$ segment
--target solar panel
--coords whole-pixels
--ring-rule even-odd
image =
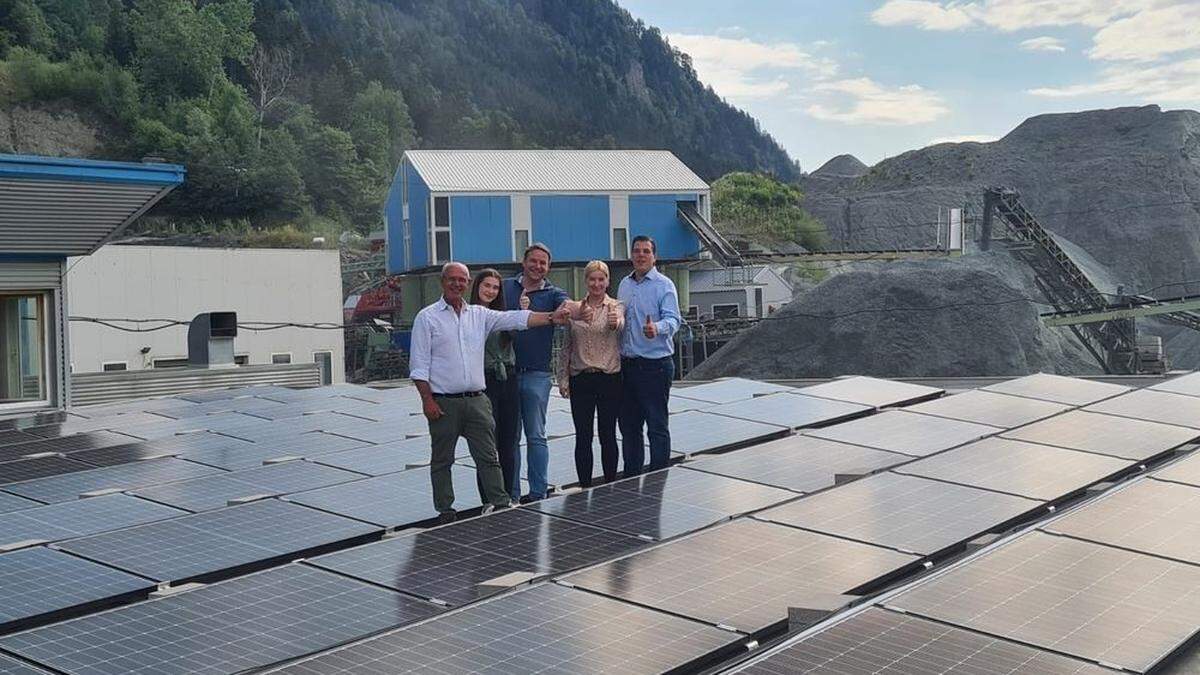
[[[33,441],[41,440],[40,437],[24,432],[12,429],[0,431],[0,446]]]
[[[984,387],[984,391],[1021,396],[1076,406],[1085,405],[1130,391],[1129,387],[1119,385],[1043,373],[1039,373],[1002,382]]]
[[[918,558],[891,550],[743,518],[627,557],[567,576],[563,579],[577,587],[751,634],[788,620],[788,607],[830,608],[830,600],[917,562]],[[832,601],[844,605],[849,597]]]
[[[65,420],[61,423],[28,428],[25,432],[46,439],[104,430],[115,431],[121,431],[126,428],[161,421],[167,418],[150,413],[135,412],[90,419],[76,417]]]
[[[781,392],[797,391],[792,387],[736,377],[711,382],[703,384],[677,388],[672,393],[677,396],[714,404],[727,404],[732,402],[749,400],[755,397]]]
[[[789,491],[759,484],[687,469],[682,466],[649,473],[612,483],[613,488],[667,501],[688,504],[733,515],[755,511],[794,498],[795,494]]]
[[[871,412],[874,407],[786,392],[782,392],[707,408],[705,412],[741,419],[766,423],[793,429],[842,421]]]
[[[675,395],[668,398],[668,414],[673,415],[690,410],[696,410],[705,409],[712,406],[712,403],[687,398],[677,395],[684,389],[680,388]]]
[[[0,515],[0,545],[33,540],[54,541],[90,535],[175,517],[187,514],[177,509],[122,494],[115,494],[49,505],[40,505]]]
[[[183,399],[172,396],[158,398],[133,400],[73,407],[71,412],[77,416],[92,419],[97,419],[109,416],[140,412],[151,412],[158,409],[177,407]]]
[[[312,456],[364,446],[366,442],[320,432],[310,432],[294,436],[280,442],[262,441],[251,444],[243,442],[225,447],[186,452],[179,456],[185,459],[229,470],[248,469],[261,466],[265,461],[286,457],[299,457]]]
[[[1038,673],[1042,675],[1101,675],[1113,672],[1093,664],[977,633],[911,616],[871,607],[802,640],[795,641],[735,672],[757,675],[787,675],[801,673],[820,673],[824,675],[861,675],[865,673],[920,673],[924,675],[943,675],[953,673],[970,673],[974,675],[1012,675],[1022,673]]]
[[[271,671],[299,675],[357,672],[389,673],[428,672],[482,672],[521,675],[533,672],[593,673],[608,672],[636,673],[663,672],[678,668],[738,641],[737,635],[699,623],[554,584],[544,584],[516,593],[502,596],[410,626]]]
[[[251,388],[245,387],[236,387],[232,388],[212,389],[188,392],[175,397],[181,400],[202,403],[225,400],[247,395]],[[263,387],[255,389],[256,394],[269,396],[273,393],[291,391],[281,387]]]
[[[46,671],[34,667],[6,656],[0,654],[0,675],[48,675]]]
[[[930,580],[894,598],[889,604],[913,613],[1009,639],[1140,672],[1147,670],[1193,635],[1200,624],[1200,567],[1035,531]]]
[[[1130,461],[1111,457],[1001,438],[989,438],[896,468],[899,473],[920,476],[1052,502],[1130,468]]]
[[[1145,460],[1169,451],[1200,436],[1194,429],[1081,411],[1073,411],[1003,433],[1003,437],[1107,455],[1133,460]]]
[[[671,417],[670,423],[672,451],[687,454],[692,454],[722,450],[785,435],[790,432],[784,427],[745,420],[736,420],[702,411],[687,411]]]
[[[295,460],[250,469],[218,474],[141,489],[133,492],[137,496],[193,512],[209,511],[227,506],[230,501],[261,495],[283,495],[360,479],[363,475],[300,460]]]
[[[998,428],[961,421],[935,417],[902,411],[888,411],[882,413],[823,428],[804,431],[807,435],[914,456],[926,456],[1001,431]]]
[[[21,458],[30,455],[52,452],[66,453],[128,443],[138,440],[128,436],[107,431],[96,431],[67,436],[55,437],[36,441],[5,446],[0,446],[0,462]]]
[[[1013,428],[1069,410],[1071,406],[1052,402],[979,390],[973,390],[908,407],[908,411],[1005,428]]]
[[[251,396],[240,397],[216,400],[202,403],[185,403],[173,408],[163,408],[156,410],[155,414],[179,419],[200,417],[214,413],[227,412],[238,412],[246,414],[280,409],[288,404]]]
[[[1154,385],[1148,388],[1154,390],[1196,396],[1200,396],[1200,373],[1193,372],[1193,373],[1172,378],[1164,382]]]
[[[102,490],[130,490],[145,486],[153,485],[218,473],[219,469],[174,458],[161,458],[64,474],[7,485],[5,490],[27,497],[50,503],[73,500],[86,493]]]
[[[1088,406],[1085,410],[1169,424],[1200,428],[1200,397],[1142,389]]]
[[[56,455],[25,459],[0,463],[0,485],[41,478],[49,476],[55,476],[77,471],[90,470],[94,466]]]
[[[288,555],[295,555],[310,549],[367,535],[378,530],[372,526],[274,499],[268,499],[247,504],[178,518],[68,541],[58,545],[63,550],[156,580],[177,582],[244,565],[264,562]]]
[[[702,456],[686,464],[686,468],[713,473],[802,492],[811,492],[833,486],[837,474],[867,473],[913,460],[908,456],[801,435],[787,437],[725,454]]]
[[[108,466],[169,455],[187,455],[193,453],[219,452],[253,447],[250,442],[240,439],[205,431],[170,436],[92,450],[73,452],[71,458],[100,466]]]
[[[0,420],[0,428],[24,430],[33,427],[60,423],[69,419],[74,419],[81,418],[82,416],[62,411],[43,413],[21,417]]]
[[[1157,480],[1141,480],[1082,506],[1044,526],[1044,530],[1163,557],[1200,564],[1200,488]]]
[[[1176,482],[1200,487],[1200,455],[1193,452],[1183,459],[1175,462],[1157,471],[1153,475],[1156,479]]]
[[[554,438],[574,434],[575,430],[572,416],[570,412],[556,411],[549,411],[546,416],[545,433],[547,438]]]
[[[30,508],[42,505],[42,503],[4,492],[0,492],[0,513],[6,513],[23,509]]]
[[[440,610],[433,605],[351,579],[301,565],[286,566],[173,595],[1,638],[0,647],[53,668],[80,673],[228,673],[241,672],[324,649],[391,627],[426,618]]]
[[[124,429],[122,433],[140,440],[166,439],[182,434],[189,435],[197,432],[208,431],[224,433],[230,430],[240,428],[248,424],[264,425],[270,422],[238,413],[220,413],[213,415],[197,418],[179,419],[162,418],[162,421],[144,424]]]
[[[428,423],[424,417],[417,415],[405,416],[399,413],[395,417],[379,422],[361,422],[351,427],[340,427],[332,430],[339,434],[352,438],[378,444],[393,442],[410,437],[428,435]]]
[[[287,496],[289,501],[385,527],[407,526],[434,518],[438,515],[433,506],[430,470],[419,468],[303,492]],[[481,505],[475,479],[475,470],[455,465],[452,470],[456,500],[454,506],[458,511]]]
[[[1010,495],[891,473],[882,473],[760,513],[758,518],[893,548],[902,551],[931,555],[962,543],[1040,508],[1041,502]]]
[[[0,630],[10,629],[19,623],[71,608],[125,595],[153,590],[156,584],[122,572],[57,551],[42,547],[34,547],[0,555]]]
[[[938,397],[944,393],[943,389],[864,376],[855,376],[830,381],[822,384],[800,388],[798,393],[877,407],[897,406]]]
[[[428,466],[431,458],[431,442],[429,437],[417,437],[379,445],[368,446],[332,453],[310,456],[311,461],[368,475],[375,476],[402,471],[415,466]],[[469,450],[465,439],[459,439],[456,449],[456,457],[469,457]]]

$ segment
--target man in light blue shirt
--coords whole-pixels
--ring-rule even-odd
[[[673,282],[656,270],[656,245],[652,238],[641,234],[632,240],[631,255],[634,272],[621,280],[618,289],[618,300],[626,307],[625,326],[621,343],[623,394],[620,422],[623,445],[624,475],[629,476],[641,474],[645,461],[643,430],[645,426],[650,443],[650,471],[666,467],[670,457],[671,447],[668,420],[668,403],[671,384],[674,376],[674,336],[681,324],[677,290]]]

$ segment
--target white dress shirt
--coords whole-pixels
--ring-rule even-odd
[[[435,302],[419,311],[414,321],[410,349],[410,379],[427,381],[434,394],[454,394],[483,391],[486,387],[484,365],[485,341],[489,332],[526,329],[531,312],[523,310],[503,312],[464,302],[460,314],[442,298]]]

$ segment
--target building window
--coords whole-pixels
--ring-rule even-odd
[[[434,215],[432,232],[433,260],[434,264],[447,262],[452,259],[450,210],[448,197],[433,197]]]
[[[320,371],[321,385],[328,385],[332,384],[332,351],[318,351],[313,353],[313,361],[317,364]]]
[[[685,320],[693,322],[699,320],[699,310],[698,306],[694,305],[689,305],[686,313],[684,316]]]
[[[629,258],[628,230],[626,228],[614,228],[612,231],[612,260],[624,260]]]
[[[288,364],[292,363],[292,357],[291,353],[273,353],[271,356],[271,360],[272,364]]]
[[[525,250],[527,249],[530,243],[530,234],[528,229],[519,229],[514,231],[514,252],[513,259],[517,261],[521,261]]]
[[[445,263],[451,260],[450,231],[434,231],[434,238],[435,263]]]
[[[174,357],[172,358],[157,358],[152,361],[152,367],[155,369],[186,368],[189,364],[187,357]]]
[[[0,376],[0,403],[15,403],[45,401],[49,398],[47,378],[47,351],[46,296],[42,294],[0,296]]]
[[[244,366],[249,365],[250,359],[248,354],[234,355],[234,361],[235,365],[240,366]]]
[[[102,365],[102,372],[108,372],[124,371],[128,370],[127,362],[122,361],[120,362],[104,362]]]
[[[739,305],[735,304],[713,304],[712,309],[714,318],[733,318],[739,316]]]

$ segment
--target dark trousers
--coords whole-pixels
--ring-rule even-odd
[[[597,425],[601,452],[601,460],[604,479],[608,483],[616,478],[618,459],[618,450],[616,438],[616,425],[622,397],[621,375],[592,372],[571,376],[569,386],[570,404],[575,430],[575,460],[579,484],[584,487],[591,486],[594,473],[594,463],[592,446],[594,425]]]
[[[670,389],[674,374],[674,364],[671,356],[660,359],[622,358],[622,371],[623,393],[620,418],[623,445],[624,475],[628,477],[641,473],[644,466],[645,454],[643,436],[643,426],[649,438],[650,450],[650,471],[666,467],[670,458],[671,446],[668,422],[668,403]]]
[[[503,475],[505,490],[513,500],[519,499],[521,493],[519,453],[520,418],[518,381],[515,372],[510,369],[505,380],[498,380],[490,371],[486,375],[486,393],[491,405],[496,427],[496,448]]]

